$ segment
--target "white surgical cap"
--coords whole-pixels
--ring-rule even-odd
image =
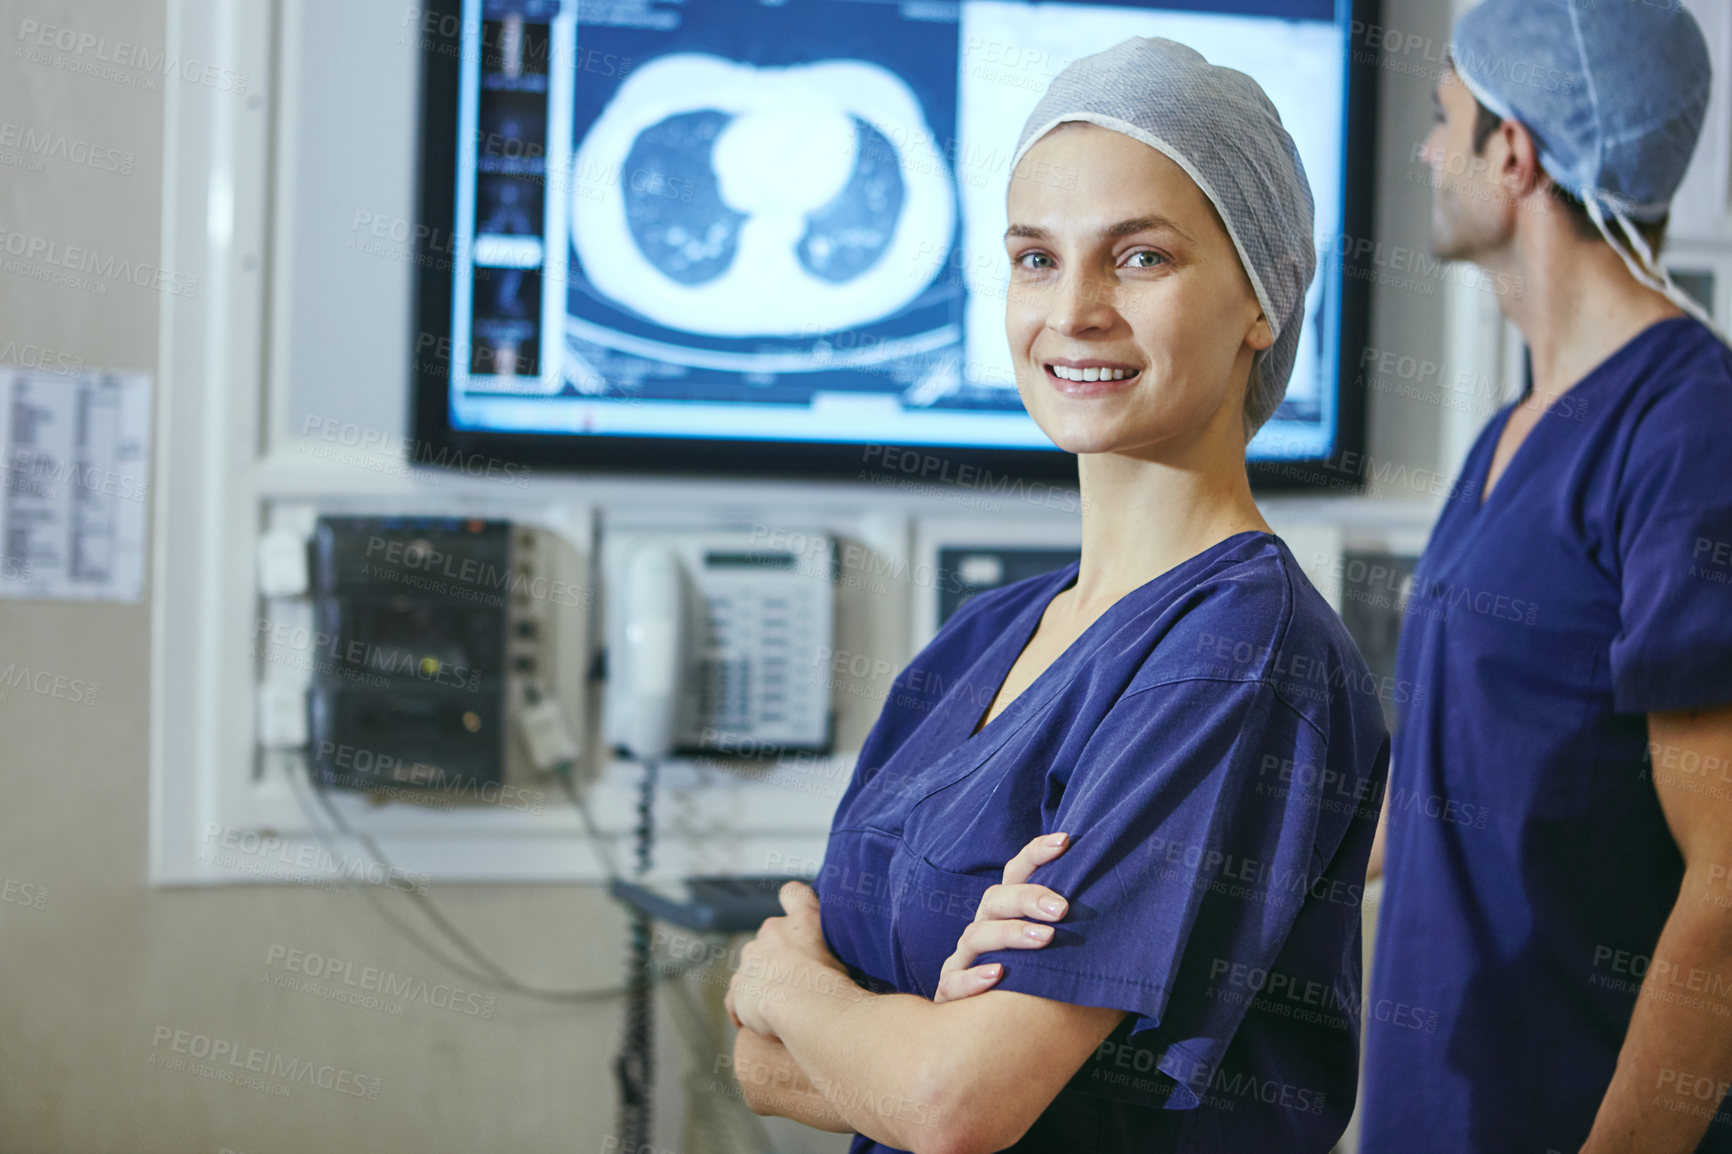
[[[1191,47],[1160,38],[1133,37],[1101,52],[1075,60],[1057,75],[1025,124],[1010,166],[1014,172],[1026,151],[1059,122],[1084,120],[1129,136],[1168,156],[1191,177],[1220,215],[1276,340],[1257,356],[1244,413],[1247,437],[1273,414],[1283,398],[1295,362],[1306,292],[1316,266],[1313,199],[1300,157],[1273,104],[1253,78],[1236,70],[1211,64]]]
[[[1706,42],[1696,21],[1678,1],[1584,5],[1578,0],[1485,0],[1458,21],[1451,44],[1451,58],[1458,76],[1481,104],[1496,115],[1522,124],[1534,138],[1541,166],[1559,186],[1581,200],[1604,237],[1639,281],[1662,293],[1712,329],[1714,324],[1700,305],[1676,287],[1632,222],[1661,220],[1685,174],[1703,124],[1710,94],[1711,64]],[[1610,215],[1629,243],[1619,242],[1605,220]]]

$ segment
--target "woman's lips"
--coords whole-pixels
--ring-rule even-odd
[[[1049,383],[1068,396],[1079,397],[1094,397],[1118,392],[1133,386],[1140,378],[1140,370],[1133,374],[1117,380],[1077,381],[1059,377],[1053,370],[1051,365],[1043,365],[1043,371]]]

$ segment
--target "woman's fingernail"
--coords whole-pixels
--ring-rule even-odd
[[[1062,832],[1050,835],[1045,839],[1047,845],[1056,847],[1062,845],[1066,842],[1068,835]]]
[[[1039,899],[1038,904],[1039,908],[1046,913],[1055,917],[1064,914],[1066,907],[1066,903],[1058,897],[1049,895]]]
[[[1026,928],[1026,932],[1029,937],[1037,940],[1044,941],[1050,938],[1053,932],[1052,927],[1044,925],[1031,925]]]
[[[1002,971],[1002,966],[999,964],[991,964],[981,968],[982,980],[990,980],[998,978]]]

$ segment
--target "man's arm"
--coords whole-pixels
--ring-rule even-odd
[[[1679,894],[1658,940],[1613,1076],[1582,1154],[1684,1154],[1695,1150],[1732,1081],[1732,902],[1726,879],[1732,876],[1732,705],[1728,706],[1649,714],[1649,738],[1654,783],[1666,819],[1686,863]]]
[[[1385,789],[1367,867],[1366,878],[1367,883],[1381,877],[1384,871],[1389,813],[1388,791]]]

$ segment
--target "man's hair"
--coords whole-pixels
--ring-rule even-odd
[[[1548,180],[1547,190],[1563,208],[1576,236],[1581,239],[1604,242],[1604,238],[1594,223],[1583,201],[1557,184],[1555,180]],[[1482,155],[1486,144],[1505,119],[1484,106],[1476,99],[1476,119],[1473,136],[1473,148],[1476,156]],[[1658,254],[1664,243],[1669,217],[1669,213],[1652,223],[1632,221],[1635,230],[1646,242],[1653,253]],[[1608,228],[1624,240],[1615,222],[1608,221]]]

